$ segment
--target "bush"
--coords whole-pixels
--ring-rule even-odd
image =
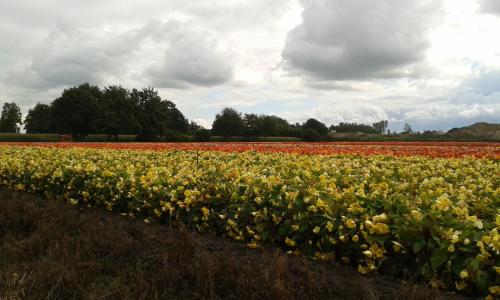
[[[193,140],[197,142],[206,142],[210,141],[211,137],[211,131],[206,129],[202,129],[194,132],[193,136]]]
[[[61,136],[57,134],[30,134],[8,133],[0,133],[0,142],[58,142],[61,140]]]
[[[306,128],[303,133],[303,141],[308,142],[316,142],[321,140],[321,137],[319,133],[315,130],[310,128]]]
[[[190,141],[190,137],[186,135],[180,133],[174,130],[168,130],[164,133],[163,137],[160,138],[160,141],[165,142],[188,142]]]

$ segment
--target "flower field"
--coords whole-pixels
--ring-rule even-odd
[[[44,142],[33,143],[19,142],[0,142],[0,145],[23,146],[29,146],[68,148],[80,147],[89,148],[122,149],[163,151],[170,150],[189,150],[235,152],[255,151],[269,153],[289,153],[323,155],[348,154],[369,155],[410,156],[449,157],[455,157],[470,156],[478,158],[493,158],[500,159],[500,143],[437,142],[370,142],[300,143],[296,142],[274,143],[257,142],[253,143],[224,142],[204,143],[81,143],[64,142],[60,143]]]
[[[251,249],[273,244],[294,255],[305,255],[318,260],[331,260],[354,266],[361,273],[379,272],[402,278],[418,279],[434,286],[492,298],[500,296],[500,171],[498,144],[366,143],[328,144],[285,143],[129,144],[81,144],[61,143],[13,144],[0,145],[0,188],[39,193],[77,205],[98,206],[149,222],[180,222],[202,232],[212,232],[246,243]]]

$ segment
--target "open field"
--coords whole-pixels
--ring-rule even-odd
[[[229,142],[189,143],[108,143],[104,142],[96,143],[75,142],[42,143],[5,142],[0,144],[6,146],[17,146],[59,148],[91,148],[141,150],[152,150],[156,151],[179,150],[209,151],[238,152],[252,151],[268,153],[288,153],[324,155],[346,154],[357,155],[419,156],[442,157],[455,157],[470,156],[478,158],[500,158],[500,143],[450,142],[337,142],[333,143],[327,142],[316,143],[302,142]]]
[[[340,262],[364,274],[376,272],[390,276],[419,282],[469,295],[494,297],[500,295],[500,169],[498,144],[434,143],[337,143],[306,144],[302,143],[114,144],[99,143],[89,144],[56,143],[10,144],[0,146],[0,188],[42,194],[49,198],[59,199],[79,207],[101,207],[147,223],[165,223],[177,226],[183,225],[198,231],[231,238],[251,248],[277,247],[290,254],[309,257],[316,260]]]

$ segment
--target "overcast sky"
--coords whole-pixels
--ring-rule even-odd
[[[20,105],[24,114],[37,102],[48,103],[60,94],[63,88],[87,82],[101,86],[120,84],[128,88],[153,86],[159,90],[162,97],[173,101],[187,117],[209,128],[216,113],[226,105],[244,112],[274,114],[296,123],[314,117],[328,124],[343,122],[372,122],[388,118],[391,129],[400,130],[406,121],[416,130],[435,129],[447,130],[453,127],[469,125],[477,121],[500,122],[500,0],[302,0],[188,0],[106,0],[0,0],[0,103],[14,101]]]

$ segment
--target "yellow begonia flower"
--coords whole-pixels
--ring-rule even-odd
[[[348,219],[345,223],[345,224],[348,228],[352,229],[356,228],[356,222],[352,219]]]

